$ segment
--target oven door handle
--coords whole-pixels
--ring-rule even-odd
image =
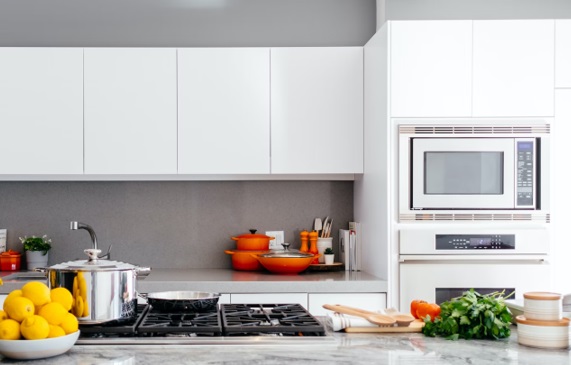
[[[468,261],[483,262],[481,261],[496,262],[525,262],[548,263],[548,255],[399,255],[399,262],[403,263],[406,262],[415,262],[420,261],[424,262],[431,261],[449,262],[454,261],[460,261],[464,262]]]

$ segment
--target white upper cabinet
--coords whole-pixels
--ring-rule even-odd
[[[363,169],[363,47],[325,48],[271,48],[271,172],[278,174],[298,173],[302,174],[327,173],[361,173]]]
[[[555,20],[555,27],[556,31],[555,40],[555,88],[571,88],[571,19],[563,19],[561,20]]]
[[[270,173],[270,52],[268,48],[190,48],[178,50],[178,99],[179,117],[178,140],[178,172],[182,174],[265,174]]]
[[[391,22],[390,69],[390,111],[392,117],[469,117],[471,113],[472,79],[472,21],[463,20],[459,21],[399,21]]]
[[[177,87],[176,50],[167,48],[147,49],[131,48],[86,48],[85,53],[85,67],[84,71],[85,95],[85,174],[177,174]]]
[[[82,49],[63,48],[0,48],[0,174],[83,174],[83,86],[82,73],[83,53]]]
[[[473,22],[473,116],[478,117],[548,116],[554,116],[554,45],[555,41],[554,20],[479,20]]]

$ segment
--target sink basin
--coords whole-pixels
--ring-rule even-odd
[[[1,279],[4,281],[23,281],[46,280],[46,275],[45,273],[37,272],[29,271],[31,272],[16,272],[12,274],[6,276]]]

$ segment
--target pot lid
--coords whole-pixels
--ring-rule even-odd
[[[258,234],[254,233],[258,230],[254,229],[250,229],[250,234],[243,234],[232,238],[244,239],[253,238],[265,238],[272,239],[272,237],[262,234]]]
[[[300,258],[313,257],[314,255],[310,253],[302,252],[298,250],[289,250],[290,243],[281,243],[284,248],[283,250],[274,250],[267,253],[258,255],[259,257],[288,258]]]
[[[127,263],[118,261],[104,260],[100,259],[95,261],[83,260],[70,261],[54,265],[48,268],[53,270],[68,271],[74,271],[78,270],[87,271],[121,271],[138,269],[140,267]]]

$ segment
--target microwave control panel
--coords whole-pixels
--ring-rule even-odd
[[[517,166],[517,181],[516,194],[517,196],[516,207],[534,207],[533,195],[534,173],[534,140],[516,140]]]
[[[436,234],[436,250],[515,250],[515,235],[511,234],[504,235],[496,234],[486,234],[468,235],[462,234],[458,235],[440,234]]]

